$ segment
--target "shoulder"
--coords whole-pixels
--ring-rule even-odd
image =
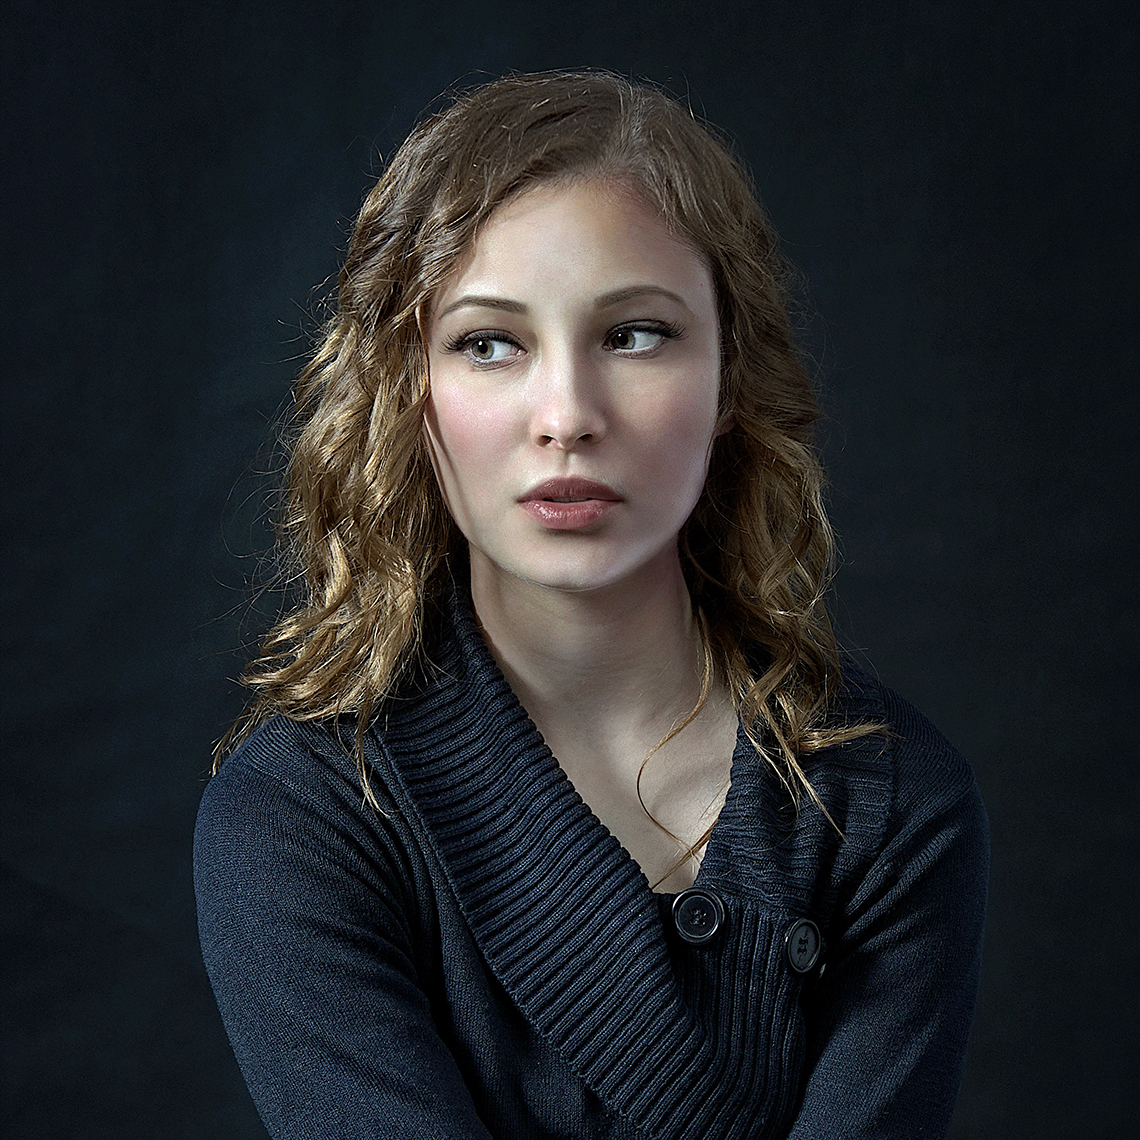
[[[843,663],[843,679],[835,705],[838,720],[851,724],[866,723],[882,727],[837,751],[866,761],[872,758],[890,779],[890,813],[897,817],[941,810],[965,798],[980,802],[975,777],[969,762],[935,725],[909,701],[845,656]]]
[[[406,822],[394,805],[389,787],[382,778],[369,781],[380,811],[366,802],[354,751],[354,726],[345,724],[338,728],[322,722],[298,722],[276,715],[253,731],[223,763],[205,788],[197,816],[194,838],[194,857],[197,876],[234,858],[244,860],[292,858],[303,849],[310,857],[339,848],[369,862],[403,863],[409,842]]]
[[[355,796],[359,799],[359,782],[351,754],[328,727],[315,723],[300,723],[278,715],[257,727],[223,762],[206,787],[199,814],[200,825],[203,817],[243,805],[246,809],[269,800],[285,800],[318,804],[338,798],[345,785],[357,784]]]
[[[909,701],[845,657],[842,685],[835,708],[843,722],[882,725],[879,730],[820,754],[821,775],[837,768],[843,773],[833,785],[840,794],[839,809],[844,812],[848,852],[867,872],[873,866],[894,877],[931,860],[947,860],[958,865],[957,877],[964,887],[970,883],[984,897],[989,865],[989,827],[980,792],[971,764],[932,722]]]
[[[845,657],[841,684],[831,707],[831,727],[869,726],[872,730],[849,741],[801,756],[801,764],[816,797],[803,797],[787,847],[778,847],[789,885],[822,917],[863,896],[869,885],[878,890],[935,862],[967,893],[983,890],[988,877],[989,845],[988,823],[970,764],[930,720],[896,692]]]

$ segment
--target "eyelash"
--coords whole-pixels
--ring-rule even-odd
[[[682,338],[684,334],[683,328],[677,322],[648,320],[646,321],[632,321],[616,326],[607,333],[606,340],[608,341],[619,332],[637,332],[642,331],[655,333],[667,340]]]
[[[444,341],[443,350],[449,353],[462,353],[473,343],[480,340],[495,340],[521,347],[514,336],[501,330],[481,329],[472,332],[455,334]],[[627,331],[636,332],[651,332],[662,336],[665,340],[678,339],[685,335],[683,328],[675,322],[647,320],[627,322],[614,327],[608,331],[605,338],[607,342],[618,333]]]
[[[502,341],[520,347],[516,339],[511,335],[500,330],[482,329],[468,333],[458,333],[446,339],[443,345],[443,351],[451,353],[457,353],[465,351],[470,345],[479,340],[489,340]]]

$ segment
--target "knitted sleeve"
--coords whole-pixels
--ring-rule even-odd
[[[949,1127],[962,1070],[978,987],[989,862],[988,826],[976,784],[967,764],[917,711],[889,691],[885,693],[895,759],[892,803],[881,849],[841,904],[830,932],[826,970],[804,1002],[808,1049],[804,1098],[789,1140],[919,1140],[944,1137]]]
[[[427,997],[418,983],[415,941],[409,927],[411,880],[405,855],[379,815],[361,810],[359,785],[351,780],[351,763],[339,768],[304,747],[303,731],[287,722],[270,722],[225,763],[206,788],[195,831],[195,881],[203,955],[228,1035],[256,1105],[272,1137],[284,1140],[374,1140],[378,1136],[489,1140],[454,1059],[435,1028]]]

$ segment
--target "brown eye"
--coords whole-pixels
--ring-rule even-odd
[[[494,359],[494,342],[486,338],[480,338],[470,343],[470,350],[472,355],[476,358],[482,360],[490,360]]]

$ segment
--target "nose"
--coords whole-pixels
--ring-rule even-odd
[[[567,450],[599,442],[605,434],[606,427],[601,380],[588,361],[572,351],[565,351],[546,361],[535,371],[532,434],[534,440],[540,447]]]

